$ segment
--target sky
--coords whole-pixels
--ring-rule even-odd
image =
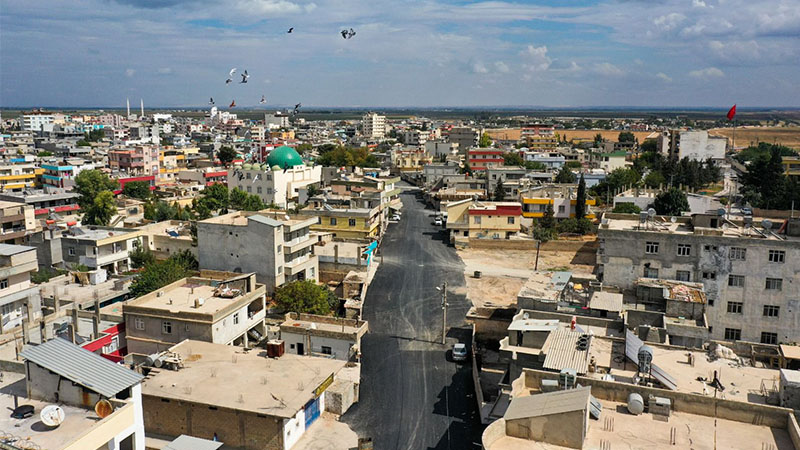
[[[500,106],[560,107],[622,106],[662,107],[800,107],[800,0],[588,0],[496,1],[418,0],[2,0],[0,7],[0,107],[124,107],[126,97],[136,107],[143,98],[146,107],[194,107],[206,105],[211,96],[223,107],[233,100],[240,106],[257,106],[263,94],[271,107],[299,103],[307,107]],[[343,39],[339,31],[353,27],[357,34],[351,39]],[[224,84],[230,69],[238,68],[234,83]],[[247,84],[237,83],[244,69],[251,75]]]

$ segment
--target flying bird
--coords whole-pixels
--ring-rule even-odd
[[[232,68],[229,73],[229,77],[233,77],[233,76],[236,72],[237,69],[236,68]]]
[[[288,31],[287,30],[287,34],[291,34],[293,32],[294,28],[295,27],[290,27]]]
[[[343,38],[346,39],[350,39],[356,35],[356,33],[353,29],[353,28],[348,29],[350,30],[345,29],[340,32]]]
[[[210,106],[211,105],[214,105],[215,103],[213,99],[213,97],[211,97],[209,101]]]
[[[227,78],[225,82],[226,84],[230,84],[233,80],[231,78]]]
[[[247,83],[248,81],[249,75],[247,71],[246,69],[242,75],[241,73],[242,79],[240,83]]]
[[[233,100],[229,106],[231,108],[236,107],[235,100]]]
[[[292,115],[296,115],[297,114],[300,107],[301,107],[301,103],[297,103],[299,104],[296,104],[292,113]]]
[[[261,104],[265,104],[266,102],[265,96],[263,94],[262,97],[260,101]]]

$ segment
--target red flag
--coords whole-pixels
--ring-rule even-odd
[[[734,116],[735,118],[736,110],[736,104],[734,104],[730,109],[727,114],[727,119],[729,120],[733,120]]]

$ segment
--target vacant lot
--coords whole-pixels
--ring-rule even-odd
[[[760,142],[764,142],[774,144],[779,144],[796,149],[800,149],[800,127],[738,127],[735,132],[735,144],[736,148],[741,148],[752,145],[755,146]],[[710,130],[709,134],[726,137],[732,140],[734,131],[732,128],[719,128]]]

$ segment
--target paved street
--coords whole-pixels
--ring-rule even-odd
[[[359,402],[342,418],[361,436],[373,437],[374,449],[464,449],[479,448],[481,428],[474,397],[469,364],[458,364],[450,360],[448,351],[456,341],[469,339],[469,334],[458,328],[450,329],[447,345],[441,345],[441,296],[435,287],[446,280],[448,284],[448,327],[463,327],[468,304],[464,297],[454,295],[451,290],[464,285],[463,266],[452,247],[446,246],[444,229],[433,225],[432,210],[428,209],[409,191],[402,195],[404,206],[401,222],[390,224],[382,245],[383,262],[369,288],[363,315],[369,322],[370,331],[362,341],[361,397]]]

